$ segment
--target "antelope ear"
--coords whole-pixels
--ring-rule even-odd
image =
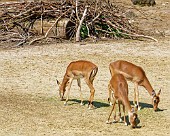
[[[153,89],[152,93],[152,97],[155,97],[156,95],[155,91]]]
[[[161,89],[160,89],[157,95],[159,96],[161,92]]]
[[[62,84],[56,79],[58,85],[60,86]]]

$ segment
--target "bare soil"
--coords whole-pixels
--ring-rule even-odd
[[[120,135],[122,136],[126,135],[169,136],[170,134],[170,106],[169,102],[170,88],[170,31],[170,0],[160,0],[155,7],[135,7],[139,9],[146,15],[148,19],[141,18],[141,13],[135,13],[136,15],[132,21],[141,20],[140,27],[154,34],[153,36],[157,38],[159,42],[155,42],[150,40],[137,41],[133,40],[105,41],[94,43],[87,42],[79,43],[60,43],[44,45],[43,46],[38,44],[31,46],[26,46],[21,48],[7,49],[0,48],[0,131],[0,135],[5,136],[39,136],[43,135],[54,136],[65,136],[70,135],[76,136],[80,135],[85,136],[89,135],[91,136],[95,135],[100,136]],[[130,126],[126,126],[122,123],[108,124],[105,123],[107,119],[111,109],[107,102],[107,95],[108,97],[107,87],[110,76],[108,67],[109,63],[119,59],[124,59],[142,67],[145,71],[149,80],[157,93],[160,88],[163,90],[160,96],[160,103],[159,105],[160,111],[156,112],[153,111],[151,103],[151,98],[148,93],[143,87],[139,87],[140,93],[140,103],[142,108],[138,113],[140,121],[139,128],[131,129]],[[61,81],[65,72],[67,65],[72,61],[81,59],[91,61],[99,67],[98,73],[94,82],[94,86],[96,90],[95,94],[94,105],[98,108],[91,110],[87,110],[87,101],[89,98],[90,93],[89,89],[82,79],[82,84],[83,96],[85,105],[80,107],[80,100],[79,93],[76,81],[74,81],[71,88],[70,99],[67,106],[64,106],[63,101],[59,101],[58,91],[58,87],[56,83],[56,78]],[[133,84],[129,82],[129,99],[133,101]],[[126,6],[132,6],[130,2],[122,0]]]

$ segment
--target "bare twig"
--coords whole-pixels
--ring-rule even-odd
[[[98,19],[101,14],[101,12],[99,13],[98,14],[96,17],[94,17],[92,21],[88,23],[88,25],[92,24],[96,19]]]
[[[30,12],[41,7],[41,5],[37,5],[39,6],[36,6],[26,11],[19,14],[13,17],[16,18],[28,13],[29,12]]]
[[[34,39],[30,42],[29,41],[29,45],[32,45],[34,42],[47,38],[43,36],[44,37],[41,37]]]

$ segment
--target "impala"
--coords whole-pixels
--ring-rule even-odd
[[[119,73],[123,75],[126,79],[132,81],[134,84],[134,99],[133,103],[135,104],[138,109],[139,110],[140,110],[139,103],[139,93],[138,86],[143,86],[148,92],[152,98],[152,102],[154,111],[157,111],[158,109],[158,103],[160,102],[160,98],[159,96],[161,92],[161,88],[160,90],[156,95],[156,93],[153,89],[143,69],[142,68],[131,63],[123,60],[117,60],[119,61],[111,62],[109,66],[110,72],[112,76]],[[110,93],[109,96],[108,101],[110,98]],[[137,100],[137,105],[136,103]]]
[[[88,103],[89,108],[92,108],[93,106],[93,102],[95,90],[93,86],[93,81],[98,71],[98,67],[96,65],[89,61],[81,60],[77,60],[79,61],[74,61],[69,64],[67,68],[63,79],[61,85],[60,83],[57,79],[57,82],[59,86],[59,92],[61,100],[63,100],[64,95],[66,91],[66,86],[67,88],[67,93],[65,102],[65,106],[67,104],[69,97],[70,90],[72,82],[75,79],[77,79],[77,81],[79,88],[80,93],[81,105],[83,105],[83,101],[81,89],[81,84],[80,79],[83,78],[90,89],[90,93],[89,104]]]
[[[129,121],[133,129],[134,128],[136,127],[138,122],[137,122],[138,120],[137,115],[134,110],[135,109],[131,107],[128,97],[128,87],[127,82],[123,75],[121,74],[114,74],[111,79],[108,86],[108,89],[111,94],[111,91],[113,95],[112,96],[114,101],[113,102],[113,106],[107,122],[108,123],[110,123],[110,117],[114,109],[115,111],[114,121],[116,121],[116,111],[115,107],[116,101],[118,101],[119,111],[119,116],[121,122],[120,104],[122,103],[123,104],[124,120],[125,125],[127,125],[126,119],[125,116],[125,108],[127,109],[129,118]]]

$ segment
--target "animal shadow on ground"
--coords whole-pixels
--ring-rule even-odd
[[[97,101],[93,101],[94,106],[97,108],[105,107],[109,107],[110,105],[107,103]],[[68,105],[79,104],[80,104],[81,101],[76,99],[71,99],[68,101],[70,101],[74,102]],[[85,105],[89,103],[89,101],[85,100],[83,102],[84,106]]]
[[[139,103],[139,107],[140,105],[141,109],[146,108],[153,108],[153,105],[151,104],[140,102]],[[134,106],[133,101],[130,101],[130,104]]]
[[[140,102],[139,103],[139,104],[141,108],[141,109],[148,108],[153,108],[153,105],[151,104]],[[157,112],[166,110],[168,109],[160,109],[158,108]],[[130,104],[133,105],[134,105],[132,100],[131,102],[130,100]]]

